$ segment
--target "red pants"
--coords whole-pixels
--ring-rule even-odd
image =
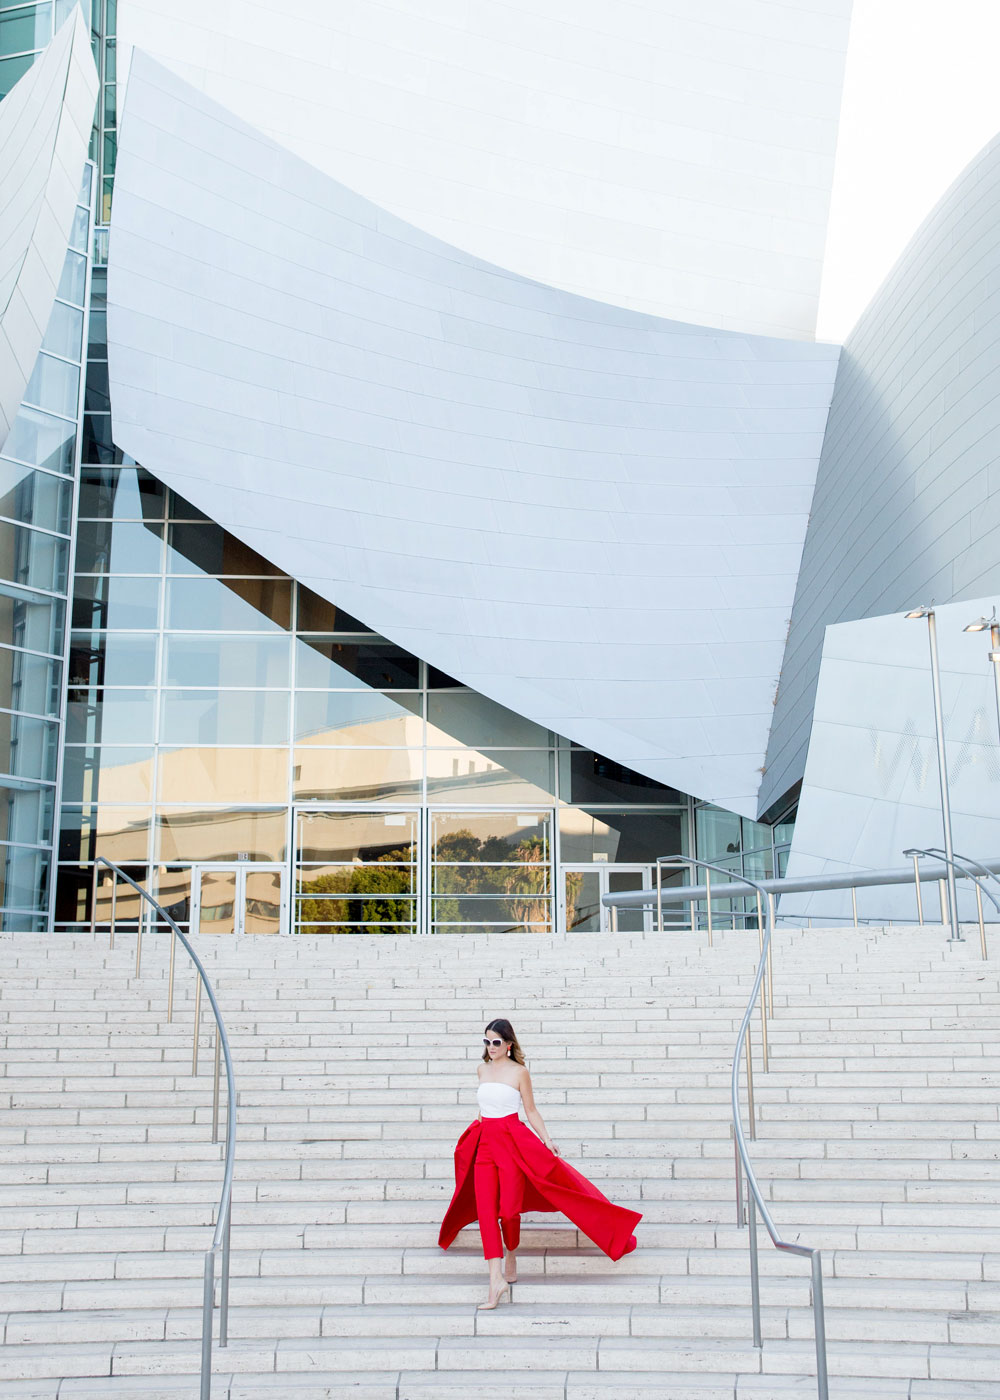
[[[519,1121],[517,1113],[504,1118],[484,1118],[474,1165],[474,1186],[476,1206],[485,1259],[503,1258],[503,1242],[509,1250],[517,1250],[520,1238],[520,1216],[523,1201],[524,1177],[508,1146],[508,1125],[511,1120]]]

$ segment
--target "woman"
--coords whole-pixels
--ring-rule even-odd
[[[446,1250],[462,1228],[477,1218],[489,1271],[489,1294],[481,1309],[494,1309],[503,1298],[510,1299],[510,1284],[517,1281],[516,1256],[520,1235],[520,1216],[523,1210],[560,1211],[615,1261],[636,1248],[634,1229],[642,1214],[614,1204],[576,1170],[560,1158],[534,1102],[532,1087],[524,1056],[510,1022],[500,1017],[487,1025],[478,1086],[479,1118],[462,1133],[455,1150],[455,1190],[440,1230],[439,1245]],[[520,1121],[519,1110],[522,1105],[533,1132]],[[508,1257],[503,1265],[505,1243]]]

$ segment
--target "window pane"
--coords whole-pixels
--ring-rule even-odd
[[[507,813],[472,813],[433,812],[431,816],[432,855],[435,861],[481,861],[489,863],[539,861],[548,862],[550,850],[551,812]]]
[[[77,207],[69,240],[70,246],[76,250],[82,252],[87,252],[90,229],[90,212],[88,203],[87,207]],[[74,357],[79,358],[78,352]]]
[[[702,807],[695,810],[695,820],[698,854],[709,860],[717,860],[721,857],[739,855],[742,848],[742,829],[740,817],[734,813],[713,807]]]
[[[373,864],[317,867],[302,867],[298,873],[297,893],[315,896],[319,900],[328,900],[342,894],[395,894],[415,896],[417,892],[417,868],[416,863],[392,859],[394,853],[390,852],[386,857]],[[399,853],[404,857],[409,853],[404,850]]]
[[[110,395],[107,363],[101,360],[89,362],[86,373],[84,406],[88,413],[110,413]]]
[[[165,490],[161,484],[142,469],[133,467],[85,466],[81,469],[80,506],[79,512],[81,519],[160,520],[165,516]]]
[[[172,744],[211,745],[234,743],[251,745],[288,743],[289,733],[289,694],[278,691],[225,690],[166,690],[161,695],[161,741]]]
[[[74,586],[72,625],[80,629],[107,628],[126,630],[156,628],[159,614],[160,583],[158,579],[121,576],[105,576],[77,577]]]
[[[31,67],[33,60],[31,56],[0,59],[0,98],[5,97],[17,82]]]
[[[641,774],[635,772],[612,760],[587,750],[572,749],[559,751],[560,795],[563,800],[577,803],[634,801],[645,803],[680,803],[683,799],[677,791]]]
[[[104,689],[90,690],[71,688],[68,692],[66,743],[83,743],[148,744],[154,741],[155,709],[153,690]]]
[[[83,311],[59,302],[54,302],[43,342],[44,349],[58,355],[79,360],[82,353]]]
[[[93,282],[88,330],[88,354],[101,358],[106,357],[107,335],[107,315],[105,305],[97,303],[93,290]]]
[[[59,717],[61,664],[58,660],[12,649],[0,648],[0,696],[5,698],[11,709],[55,717]]]
[[[340,633],[363,633],[372,631],[369,627],[301,584],[298,588],[298,599],[297,630],[305,632]]]
[[[201,521],[210,523],[204,513],[174,491],[169,492],[169,505],[168,514],[171,519]]]
[[[377,862],[387,858],[398,864],[401,860],[416,861],[417,848],[418,813],[306,812],[299,813],[297,859],[303,862],[324,862],[335,866],[360,862]]]
[[[76,559],[77,573],[160,574],[162,561],[162,524],[139,524],[104,521],[81,521],[78,527]]]
[[[8,55],[45,47],[52,37],[52,6],[48,3],[24,6],[7,14],[0,14],[0,50]]]
[[[80,371],[78,367],[40,352],[36,360],[33,372],[25,391],[24,398],[26,402],[52,412],[76,419],[78,410]]]
[[[81,808],[62,806],[60,818],[59,860],[78,863],[95,860],[99,855],[121,865],[145,863],[147,857],[150,810],[143,807],[126,808],[103,805],[92,805]]]
[[[255,637],[185,634],[170,634],[165,639],[165,684],[187,686],[211,685],[285,687],[289,686],[290,638],[282,635]]]
[[[56,913],[56,924],[83,924],[89,927],[93,892],[94,867],[85,865],[57,866]],[[112,910],[119,928],[135,928],[142,904],[141,897],[123,880],[115,880],[111,873],[102,866],[97,876],[96,925],[109,929]],[[123,869],[136,880],[149,886],[150,875],[144,853],[138,862],[126,864]]]
[[[0,901],[6,906],[15,908],[44,910],[47,906],[51,857],[48,852],[13,846],[0,846]]]
[[[543,752],[491,750],[427,750],[427,791],[429,800],[471,802],[483,805],[532,804],[554,801],[554,768],[551,754]]]
[[[84,255],[69,250],[67,253],[57,294],[60,299],[80,306],[84,305],[86,270],[86,259]]]
[[[340,899],[323,899],[305,896],[295,901],[296,932],[305,935],[337,935],[416,934],[416,901],[405,897],[360,897]]]
[[[264,811],[247,810],[189,809],[157,810],[157,860],[166,863],[179,860],[198,862],[203,861],[243,860],[279,863],[286,859],[287,809]]]
[[[287,799],[288,777],[288,749],[242,748],[163,748],[159,754],[159,791],[161,800],[166,803],[202,804],[207,803],[284,803]]]
[[[40,410],[22,406],[18,411],[4,447],[5,456],[65,474],[72,473],[74,466],[76,423],[52,417]]]
[[[88,686],[153,686],[156,680],[156,659],[157,639],[155,635],[140,633],[95,633],[82,632],[71,635],[69,684]]]
[[[55,780],[59,726],[53,721],[0,711],[0,772],[30,779]]]
[[[65,591],[67,576],[68,540],[0,520],[0,577],[18,584],[54,591]]]
[[[225,582],[208,578],[174,578],[167,581],[167,627],[192,630],[253,631],[287,630],[290,624],[291,584],[288,579],[232,579]]]
[[[168,526],[167,570],[176,574],[241,575],[283,576],[281,571],[271,564],[242,541],[214,524],[185,522]]]
[[[575,808],[560,810],[561,860],[567,863],[611,862],[648,864],[654,862],[657,857],[687,851],[687,818],[684,812],[655,813],[632,810],[590,812],[584,809]],[[677,882],[680,876],[670,876]]]
[[[551,887],[549,862],[538,861],[534,864],[517,865],[507,864],[496,866],[475,863],[467,865],[459,864],[435,865],[432,869],[432,889],[436,894],[477,895],[493,894],[509,896],[518,895],[549,895]]]
[[[70,803],[89,803],[99,800],[106,803],[123,804],[148,803],[152,797],[153,748],[147,747],[80,747],[69,745],[65,747],[63,777],[63,801]]]
[[[24,523],[69,534],[72,506],[72,486],[68,480],[58,477],[0,458],[0,513]]]
[[[385,694],[379,691],[360,690],[343,692],[304,691],[296,695],[296,741],[318,745],[405,746],[421,745],[423,741],[422,696],[411,693]]]
[[[0,642],[37,651],[60,654],[63,646],[65,606],[62,601],[51,599],[38,600],[17,590],[15,586],[0,583]]]
[[[312,799],[346,801],[363,803],[396,799],[421,801],[422,750],[403,750],[344,748],[339,749],[297,748],[294,754],[294,788],[296,797],[302,800]]]
[[[551,733],[512,711],[473,692],[442,692],[430,693],[428,700],[428,745],[504,746],[549,747],[554,741]]]
[[[568,931],[589,932],[599,932],[601,925],[601,879],[598,870],[592,872],[576,871],[564,871],[564,884],[566,900],[566,926]]]
[[[419,660],[408,652],[380,639],[342,640],[331,638],[296,638],[296,685],[302,688],[358,688],[367,686],[379,689],[413,689],[419,687]]]
[[[9,787],[0,785],[0,839],[27,844],[48,844],[52,839],[53,827],[54,789],[38,787]]]
[[[434,926],[440,931],[459,931],[484,924],[492,932],[522,932],[551,933],[551,901],[547,898],[535,898],[524,896],[509,898],[436,897],[431,901]]]
[[[123,455],[113,442],[111,419],[109,414],[85,414],[83,420],[81,459],[82,463],[120,463],[123,459]]]

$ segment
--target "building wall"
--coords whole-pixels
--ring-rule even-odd
[[[838,349],[702,329],[580,299],[482,263],[402,223],[293,157],[146,57],[132,64],[116,178],[109,285],[110,364],[115,437],[121,447],[263,555],[420,657],[539,724],[680,790],[752,815]]]
[[[201,0],[123,0],[119,24],[123,50],[137,45],[286,147],[375,203],[462,249],[540,281],[623,306],[712,326],[808,338],[814,333],[851,0],[696,0],[644,0],[621,6],[598,0],[462,0],[351,0],[290,0],[277,11]]]
[[[918,604],[976,598],[1000,589],[1000,396],[996,393],[1000,361],[1000,138],[967,168],[916,236],[843,348],[825,439],[782,670],[761,795],[764,810],[803,775],[825,627],[831,624],[907,609]]]

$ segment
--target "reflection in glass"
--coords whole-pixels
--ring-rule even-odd
[[[434,861],[484,861],[488,863],[549,860],[551,819],[550,812],[530,812],[525,813],[505,812],[432,812],[431,817],[431,835]]]
[[[175,866],[160,864],[155,867],[155,883],[154,897],[176,923],[185,926],[189,924],[191,915],[191,902],[193,870],[191,866]]]
[[[72,502],[72,486],[68,480],[0,458],[0,514],[30,525],[69,534]]]
[[[54,417],[40,410],[22,406],[17,413],[4,447],[5,456],[33,465],[69,475],[73,471],[76,423]]]
[[[206,690],[164,690],[161,696],[161,742],[171,744],[287,744],[289,735],[289,694],[280,691]]]
[[[242,932],[249,935],[272,935],[280,933],[282,871],[247,868],[244,873],[243,907],[242,914]]]
[[[195,808],[189,806],[172,809],[157,808],[157,861],[167,864],[182,861],[195,862],[218,862],[242,860],[265,863],[282,863],[286,857],[286,809],[261,810],[229,808]]]
[[[559,813],[562,862],[569,863],[608,862],[650,864],[658,857],[688,850],[686,811],[661,812],[632,809],[590,811],[580,808],[563,808]],[[665,874],[664,880],[680,881],[680,876]]]
[[[66,727],[66,742],[76,744],[151,744],[155,736],[155,690],[119,689],[105,687],[100,689],[69,688]]]
[[[72,620],[73,627],[81,629],[104,628],[123,630],[156,628],[159,615],[160,581],[156,578],[99,575],[95,576],[77,576],[74,585]]]
[[[276,576],[282,573],[244,542],[214,523],[171,523],[168,532],[167,567],[169,573],[217,576],[221,575]]]
[[[123,462],[123,453],[114,445],[110,414],[85,413],[83,420],[81,459],[83,463],[92,464],[104,463],[111,464]]]
[[[202,870],[199,874],[197,893],[197,932],[209,934],[233,934],[236,930],[237,911],[238,873],[235,868]]]
[[[434,897],[431,902],[432,929],[436,932],[459,932],[469,930],[500,932],[547,933],[552,932],[551,902],[549,898],[535,898],[520,896],[510,898],[474,897]]]
[[[431,692],[428,698],[428,745],[505,747],[551,747],[553,740],[551,733],[512,711],[476,693],[467,691]]]
[[[587,932],[601,932],[601,878],[598,870],[590,871],[564,871],[564,883],[566,907],[566,931]]]
[[[212,578],[170,578],[167,583],[167,626],[172,629],[203,631],[272,631],[289,628],[291,608],[291,582],[283,578],[217,580]]]
[[[200,804],[273,804],[287,802],[288,772],[288,750],[284,748],[188,748],[160,748],[158,763],[160,801],[165,803]]]
[[[43,48],[52,37],[52,7],[50,2],[19,7],[12,13],[0,15],[0,53],[13,54]]]
[[[379,691],[360,690],[356,691],[303,691],[295,696],[295,738],[299,742],[321,745],[400,746],[421,745],[423,740],[422,703],[420,694],[387,694]]]
[[[66,256],[57,294],[59,299],[82,307],[84,302],[86,279],[86,259],[84,255],[69,250]],[[73,411],[75,417],[75,406]]]
[[[151,686],[155,684],[157,637],[149,633],[103,632],[75,632],[71,635],[69,685]]]
[[[27,785],[17,787],[0,785],[0,840],[29,844],[45,845],[52,840],[53,828],[53,811],[55,794],[53,788]]]
[[[64,923],[90,924],[92,902],[94,894],[94,872],[92,867],[62,865],[57,867],[55,911],[57,924]],[[113,910],[117,928],[135,929],[142,904],[141,897],[123,880],[116,881],[103,867],[97,877],[96,900],[94,905],[96,929],[109,929]],[[149,888],[149,872],[144,860],[122,867],[132,878]]]
[[[161,570],[162,526],[157,524],[125,523],[106,521],[81,521],[77,528],[76,567],[77,573],[159,574]]]
[[[340,898],[308,894],[295,898],[295,931],[300,934],[411,934],[417,931],[417,900],[389,890],[384,894]]]
[[[207,521],[205,514],[191,503],[174,491],[169,492],[169,508],[168,513],[171,519],[184,520]]]
[[[6,58],[0,58],[0,98],[5,97],[19,80],[30,69],[34,58],[30,55]]]
[[[29,910],[44,910],[47,906],[51,857],[49,852],[28,847],[0,846],[0,902],[5,907]]]
[[[421,801],[422,750],[349,748],[329,749],[317,748],[295,748],[293,763],[294,792],[298,800],[333,800],[363,803],[392,800]]]
[[[81,519],[161,520],[165,513],[165,488],[142,468],[89,465],[81,469],[79,514]]]
[[[300,583],[298,594],[297,630],[301,632],[340,633],[366,633],[372,631],[366,625],[306,587]]]
[[[56,773],[59,727],[57,722],[0,710],[0,772],[22,778],[54,781]]]
[[[14,585],[0,583],[0,642],[41,652],[62,653],[65,605],[62,601],[40,597],[19,589]]]
[[[165,669],[164,684],[193,687],[203,685],[262,687],[285,687],[289,686],[290,640],[287,636],[228,636],[183,633],[167,635],[165,639]]]
[[[554,767],[551,753],[510,750],[427,750],[427,800],[494,805],[554,802]]]
[[[80,371],[78,366],[40,352],[36,359],[34,368],[24,393],[25,402],[68,418],[76,418],[78,408],[80,381]]]
[[[100,855],[118,864],[125,865],[146,861],[150,818],[149,808],[110,807],[106,805],[90,805],[82,808],[63,806],[60,817],[59,860],[73,863],[92,862]]]
[[[678,792],[617,762],[587,750],[577,749],[560,749],[559,756],[560,793],[564,801],[583,803],[635,801],[645,803],[680,803],[684,800]]]
[[[11,709],[58,718],[59,714],[61,663],[57,660],[13,649],[0,648],[0,696],[5,697]]]
[[[106,362],[98,360],[88,362],[85,379],[84,406],[87,413],[110,413],[110,396],[108,366]]]
[[[341,689],[366,687],[392,689],[413,689],[419,686],[419,661],[408,652],[380,639],[341,639],[317,637],[296,639],[296,672],[297,686],[303,688]]]
[[[64,592],[66,588],[68,548],[68,541],[57,536],[42,533],[27,527],[0,520],[0,577],[15,583],[56,592]]]
[[[336,865],[377,862],[385,860],[398,864],[402,860],[413,862],[417,857],[418,814],[414,812],[314,812],[299,810],[296,860],[300,862]]]
[[[89,803],[99,800],[114,804],[146,804],[152,799],[153,747],[104,747],[67,745],[64,752],[63,783],[63,801],[71,803]]]

